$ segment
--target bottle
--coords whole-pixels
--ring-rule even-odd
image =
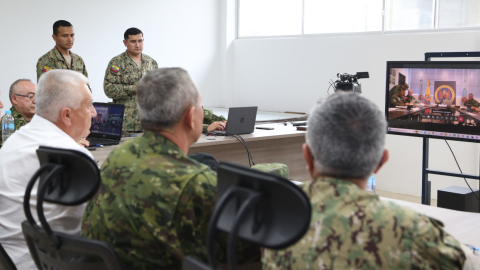
[[[368,179],[367,188],[366,190],[371,193],[374,193],[375,195],[376,181],[376,180],[374,176],[373,175]]]
[[[10,110],[5,111],[5,115],[2,119],[2,142],[5,143],[9,136],[14,133],[15,129],[14,119],[12,115]]]

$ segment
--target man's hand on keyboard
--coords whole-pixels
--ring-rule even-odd
[[[88,147],[90,145],[89,141],[86,140],[86,138],[83,138],[78,141],[77,142],[78,144],[84,147]]]

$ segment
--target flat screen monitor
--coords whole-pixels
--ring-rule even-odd
[[[392,134],[464,141],[480,142],[480,62],[476,61],[387,61],[385,111],[388,123],[387,134]]]

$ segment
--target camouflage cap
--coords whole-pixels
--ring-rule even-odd
[[[276,163],[265,163],[261,164],[256,164],[250,168],[255,169],[264,172],[269,173],[280,176],[284,178],[289,179],[289,170],[287,165],[286,164]]]
[[[409,84],[408,83],[404,83],[402,86],[402,88],[409,89]]]

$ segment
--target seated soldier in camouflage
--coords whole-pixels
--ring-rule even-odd
[[[473,98],[473,94],[471,93],[469,93],[467,101],[463,104],[466,106],[472,106],[474,110],[478,112],[479,110],[480,112],[479,106],[480,108],[480,103]]]
[[[187,157],[188,149],[202,134],[204,114],[201,104],[201,97],[195,84],[185,70],[178,68],[164,68],[151,71],[138,82],[137,97],[141,126],[144,131],[143,135],[127,141],[112,151],[101,168],[102,184],[96,196],[89,202],[82,223],[82,236],[105,241],[115,249],[126,269],[181,269],[181,261],[188,254],[207,262],[206,239],[208,223],[216,202],[217,184],[216,174],[207,166]],[[246,245],[237,256],[241,262],[260,261],[260,249]]]
[[[392,95],[390,99],[390,107],[409,105],[411,105],[410,104],[405,96],[405,89],[401,88],[399,88],[398,92]]]
[[[35,113],[35,101],[36,85],[32,83],[29,79],[19,79],[14,82],[10,87],[9,91],[9,95],[12,106],[10,109],[12,115],[15,121],[15,130],[19,129],[28,123],[32,118]],[[2,140],[0,138],[0,148],[2,144]],[[1,136],[1,129],[0,134]]]
[[[226,119],[222,116],[218,116],[214,114],[212,110],[204,109],[203,131],[203,133],[208,132],[210,132],[216,130],[225,130],[226,126]]]
[[[379,200],[379,197],[366,191],[367,182],[372,173],[376,173],[388,159],[388,152],[384,148],[386,124],[385,116],[376,105],[359,95],[350,93],[336,93],[314,109],[309,118],[306,143],[303,148],[304,157],[313,180],[305,183],[303,189],[310,198],[312,207],[312,217],[309,229],[303,238],[293,245],[281,251],[265,250],[263,258],[264,269],[463,269],[466,253],[476,256],[443,230],[443,224],[439,221],[393,203]]]

